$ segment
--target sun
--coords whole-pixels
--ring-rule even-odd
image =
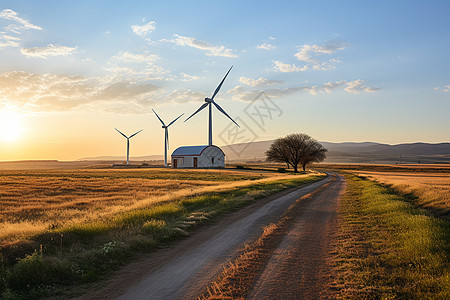
[[[8,109],[6,110],[0,111],[0,140],[7,142],[12,142],[20,138],[22,134],[23,130],[22,123],[22,116],[15,110]]]

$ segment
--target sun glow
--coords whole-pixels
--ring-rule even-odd
[[[17,111],[8,109],[6,110],[0,111],[0,140],[7,142],[11,142],[19,139],[23,132],[22,121],[22,116]]]

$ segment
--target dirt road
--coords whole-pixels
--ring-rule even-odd
[[[272,222],[277,221],[286,209],[299,198],[316,190],[330,181],[330,177],[283,195],[275,195],[265,200],[228,215],[212,226],[204,227],[189,238],[177,243],[173,246],[153,253],[122,269],[118,275],[113,278],[105,288],[81,297],[84,299],[194,299],[220,272],[224,264],[236,257],[245,244],[254,241],[262,232],[262,227]],[[329,214],[320,212],[326,209],[327,203],[323,199],[318,201],[317,208],[314,200],[309,207],[315,214]],[[310,232],[319,225],[321,221],[320,217],[309,219],[301,227],[306,226]],[[271,290],[262,280],[254,291],[255,296]],[[329,194],[336,199],[335,193],[339,193],[339,189],[334,189]],[[271,268],[275,271],[275,259]],[[290,249],[288,245],[284,245],[285,249]],[[268,273],[262,276],[273,276]],[[331,210],[335,211],[334,203]],[[301,248],[305,247],[304,243]]]
[[[327,267],[327,259],[332,250],[331,244],[335,237],[336,232],[335,228],[337,219],[338,200],[345,187],[345,180],[340,176],[336,176],[336,180],[330,183],[328,187],[318,192],[298,216],[293,226],[272,255],[264,271],[254,286],[249,296],[250,299],[308,299],[331,298],[325,287],[331,274]]]

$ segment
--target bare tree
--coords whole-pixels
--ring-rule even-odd
[[[327,149],[322,146],[319,142],[308,135],[304,134],[291,134],[285,137],[280,138],[274,141],[266,152],[267,159],[268,161],[281,162],[285,163],[289,166],[290,165],[294,168],[294,172],[298,172],[298,165],[301,164],[305,172],[307,163],[316,162],[322,162],[326,157]]]

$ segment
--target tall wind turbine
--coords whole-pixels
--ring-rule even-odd
[[[170,126],[177,120],[182,116],[184,115],[184,113],[175,119],[166,126],[162,119],[160,118],[156,112],[152,109],[152,110],[155,114],[159,120],[162,124],[162,127],[165,131],[165,136],[164,155],[164,166],[167,167],[167,154],[169,147],[169,142],[168,127]]]
[[[205,98],[205,103],[196,111],[189,117],[185,120],[185,122],[200,111],[209,106],[209,130],[208,145],[212,145],[212,103],[221,112],[226,116],[234,123],[239,127],[240,127],[219,105],[214,101],[214,97],[216,96],[220,89],[223,83],[231,70],[232,66],[231,66],[225,76],[216,89],[211,98]]]
[[[129,137],[124,134],[116,128],[114,129],[117,131],[123,136],[127,139],[127,165],[129,165],[129,142],[130,138],[131,138],[141,132],[144,129],[142,129],[139,131],[135,133],[130,136]]]

